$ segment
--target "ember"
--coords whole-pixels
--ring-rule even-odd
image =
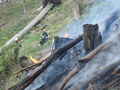
[[[34,62],[35,64],[39,63],[39,60],[34,59],[31,55],[29,56],[33,63]]]
[[[67,38],[69,35],[67,32],[64,36],[64,38]]]

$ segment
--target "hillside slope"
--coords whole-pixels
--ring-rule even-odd
[[[22,38],[22,48],[21,48],[19,53],[19,57],[24,55],[27,56],[31,55],[34,57],[39,56],[43,50],[44,49],[48,48],[48,45],[49,47],[51,43],[53,38],[57,35],[55,34],[61,30],[64,30],[64,26],[69,22],[73,20],[72,10],[73,6],[73,0],[63,0],[63,4],[58,6],[56,6],[49,12],[48,13],[43,20],[27,34]],[[22,2],[17,0],[12,0],[14,1],[11,6],[5,6],[3,9],[3,6],[0,10],[0,22],[2,22],[0,25],[0,46],[4,45],[6,41],[7,41],[17,33],[23,29],[27,24],[39,14],[39,12],[35,12],[37,8],[38,8],[42,5],[41,4],[40,0],[34,0],[34,2],[29,1],[31,0],[26,0],[26,5],[27,13],[24,13],[23,4]],[[5,48],[2,55],[0,57],[1,66],[0,67],[0,74],[2,78],[3,76],[5,80],[7,78],[7,88],[17,82],[10,83],[8,83],[14,80],[14,81],[16,80],[15,76],[12,76],[11,74],[17,71],[16,69],[17,65],[14,62],[14,57],[13,59],[14,53],[15,43],[13,43],[13,44]],[[40,40],[40,36],[43,32],[41,28],[41,27],[46,24],[47,25],[45,28],[49,34],[50,40],[46,42],[43,46],[40,47],[39,44]],[[86,1],[83,2],[79,4],[81,4],[81,9],[85,9],[85,7]],[[10,76],[9,79],[7,75],[5,74],[9,74]]]

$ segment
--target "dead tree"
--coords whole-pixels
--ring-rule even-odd
[[[37,76],[38,76],[49,67],[50,64],[51,66],[51,63],[58,59],[62,54],[71,48],[82,40],[82,35],[79,36],[75,39],[71,41],[71,42],[64,46],[54,52],[53,53],[53,54],[46,59],[47,60],[43,62],[41,66],[40,64],[39,68],[38,66],[36,70],[35,68],[35,71],[30,74],[30,75],[26,77],[19,83],[12,88],[15,90],[23,90],[37,78]]]
[[[28,12],[26,10],[26,4],[25,6],[26,2],[27,1],[23,0],[23,3],[24,13]]]
[[[84,30],[83,31],[83,38],[85,50],[86,50],[86,54],[90,52],[94,49],[99,45],[102,43],[102,37],[100,33],[99,32],[98,25],[97,24],[95,25],[87,24],[83,26]],[[87,62],[82,62],[84,63],[80,64],[77,66],[70,72],[68,74],[60,84],[57,90],[62,90],[67,82],[73,77],[71,76],[73,76],[86,65]]]
[[[79,16],[79,8],[77,0],[74,0],[73,7],[73,14],[74,20],[78,20]]]

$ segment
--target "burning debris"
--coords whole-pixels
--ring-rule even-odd
[[[53,45],[54,45],[53,48],[52,54],[46,59],[42,62],[35,65],[37,66],[34,70],[30,70],[24,80],[23,80],[13,88],[16,90],[24,90],[22,89],[28,90],[32,89],[33,90],[65,90],[71,90],[76,89],[85,90],[90,89],[97,90],[99,87],[99,90],[106,88],[110,85],[112,85],[108,83],[116,82],[119,81],[119,77],[117,75],[115,79],[113,75],[111,77],[111,75],[116,69],[119,66],[120,62],[118,58],[115,59],[112,55],[112,57],[113,61],[109,62],[108,63],[109,58],[104,56],[105,57],[100,57],[104,55],[102,52],[103,51],[109,52],[110,51],[109,47],[115,48],[119,48],[119,33],[112,39],[105,43],[101,44],[102,40],[101,34],[99,33],[98,24],[94,25],[87,24],[83,26],[84,30],[83,35],[81,35],[75,39],[74,39],[55,37]],[[86,54],[88,54],[86,57],[81,59],[82,56]],[[115,53],[117,52],[112,49],[111,51]],[[118,40],[118,41],[112,41],[117,38]],[[109,57],[109,55],[111,53],[107,53]],[[117,54],[114,56],[118,56],[118,52]],[[85,42],[80,42],[82,40]],[[85,48],[85,49],[81,49],[81,48]],[[94,62],[94,66],[93,64]],[[104,84],[103,82],[104,80]]]
[[[120,34],[119,30],[118,30],[120,26],[119,22],[120,22],[119,16],[120,12],[115,12],[115,14],[112,14],[108,19],[104,21],[105,27],[103,31],[101,29],[102,24],[101,26],[100,24],[100,29],[101,33],[99,32],[99,28],[97,24],[96,25],[86,24],[83,27],[83,34],[78,36],[76,39],[70,39],[71,34],[66,33],[63,37],[55,37],[52,49],[52,53],[47,57],[49,58],[44,59],[37,64],[33,65],[33,66],[37,67],[33,70],[30,70],[25,78],[19,83],[13,87],[16,90],[24,90],[22,89],[28,90],[32,89],[33,90],[92,90],[102,90],[107,89],[112,87],[113,90],[117,90],[113,88],[115,87],[114,86],[118,88],[118,90],[120,89],[120,76],[119,72],[120,58],[119,52],[120,54]],[[115,34],[113,38],[108,40],[105,43],[105,41],[111,34],[115,33],[117,32],[119,33]],[[117,9],[113,10],[113,9],[109,11],[111,12],[105,11],[108,15],[114,11],[118,11]],[[95,19],[95,23],[100,19]],[[87,21],[92,23],[91,19]],[[77,33],[81,31],[76,29]],[[78,23],[75,27],[79,27]],[[106,15],[103,13],[102,15],[100,14],[102,16]],[[94,15],[91,17],[95,18]],[[102,20],[106,19],[102,17],[103,18]],[[100,7],[99,12],[101,9]],[[98,17],[96,18],[99,18],[99,14]]]

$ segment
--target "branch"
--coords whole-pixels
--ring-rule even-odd
[[[73,76],[87,64],[85,63],[81,64],[83,65],[79,65],[74,68],[73,69],[70,73],[69,71],[69,73],[60,84],[57,90],[63,90],[63,89],[66,84],[72,77]]]
[[[110,43],[107,42],[102,44],[92,51],[90,53],[84,57],[79,59],[80,62],[88,61],[89,60],[99,52],[107,45]]]

